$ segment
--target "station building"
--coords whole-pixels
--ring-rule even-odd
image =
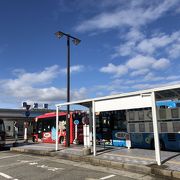
[[[31,123],[32,121],[35,117],[48,112],[52,112],[52,110],[48,109],[32,109],[30,110],[30,114],[28,118],[26,117],[25,112],[26,114],[26,109],[2,109],[1,107],[0,112],[0,120],[1,118],[4,122],[5,127],[6,137],[14,137],[14,130],[15,122],[18,129],[18,136],[23,136],[24,134],[24,122],[28,122],[29,126],[28,131],[29,136],[32,132],[32,128]]]

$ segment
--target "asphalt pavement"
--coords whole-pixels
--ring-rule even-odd
[[[94,165],[117,169],[120,170],[126,170],[132,172],[148,174],[152,175],[152,174],[164,177],[165,178],[175,179],[180,178],[180,156],[179,152],[175,152],[161,151],[163,163],[160,167],[156,164],[154,152],[153,150],[137,149],[132,149],[112,147],[108,147],[98,146],[97,149],[97,156],[95,157],[91,154],[86,154],[88,151],[81,145],[72,145],[68,148],[63,146],[64,145],[59,145],[59,151],[55,151],[55,144],[35,143],[28,143],[26,144],[21,144],[17,147],[11,147],[11,151],[16,152],[26,153],[39,155],[55,157],[60,159],[64,159],[73,161],[84,162]]]
[[[145,180],[152,179],[162,179],[153,176],[130,172],[121,170],[117,170],[105,167],[95,166],[88,164],[84,162],[75,162],[67,160],[58,159],[55,157],[50,157],[24,154],[7,151],[0,151],[0,180],[8,179],[17,180],[50,180],[48,179],[57,180],[95,180],[99,179],[118,180],[124,180],[141,179]]]

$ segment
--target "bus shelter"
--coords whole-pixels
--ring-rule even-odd
[[[96,123],[95,114],[99,112],[107,111],[135,109],[142,108],[151,108],[152,110],[152,117],[153,127],[154,139],[155,155],[156,161],[158,165],[161,165],[160,143],[159,137],[159,133],[157,117],[156,105],[156,101],[171,100],[169,99],[178,100],[180,99],[180,84],[176,84],[178,85],[174,85],[157,88],[140,91],[133,92],[114,95],[97,98],[89,99],[78,101],[70,102],[66,103],[56,104],[56,127],[58,127],[58,113],[60,109],[62,106],[73,105],[81,105],[89,108],[90,110],[90,114],[92,114],[91,120],[93,132],[92,131],[93,141],[93,154],[95,157],[97,152],[96,149]],[[58,128],[56,128],[56,150],[58,150]]]

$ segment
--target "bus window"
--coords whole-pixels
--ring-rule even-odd
[[[135,132],[135,124],[129,124],[130,132]]]
[[[49,125],[51,125],[48,119],[44,119],[43,126],[43,132],[50,132],[51,130],[51,126]]]
[[[168,131],[167,127],[167,123],[160,123],[161,131],[162,132],[167,132]]]
[[[135,119],[134,112],[135,111],[129,111],[129,120],[134,120]]]
[[[161,109],[160,107],[159,111],[159,115],[160,119],[166,119],[166,109]]]
[[[173,122],[173,131],[176,132],[180,132],[180,122]]]
[[[145,132],[145,124],[144,123],[140,123],[139,126],[139,132]]]
[[[144,120],[144,111],[142,110],[138,112],[139,120]]]
[[[179,116],[178,109],[177,108],[175,109],[171,109],[171,114],[172,118],[178,118]]]
[[[42,131],[42,120],[39,120],[37,123],[38,133],[41,133]]]
[[[153,123],[149,123],[149,132],[153,132]]]

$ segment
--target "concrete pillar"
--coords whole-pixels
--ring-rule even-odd
[[[156,105],[155,92],[153,91],[151,96],[152,100],[152,117],[153,123],[154,137],[155,153],[156,161],[158,165],[161,165],[161,161],[160,148],[159,136],[158,127],[157,116]]]
[[[96,156],[96,126],[95,113],[95,101],[92,101],[92,110],[93,124],[93,155]]]
[[[57,105],[56,110],[56,143],[55,150],[58,151],[58,136],[59,122],[59,108]]]

